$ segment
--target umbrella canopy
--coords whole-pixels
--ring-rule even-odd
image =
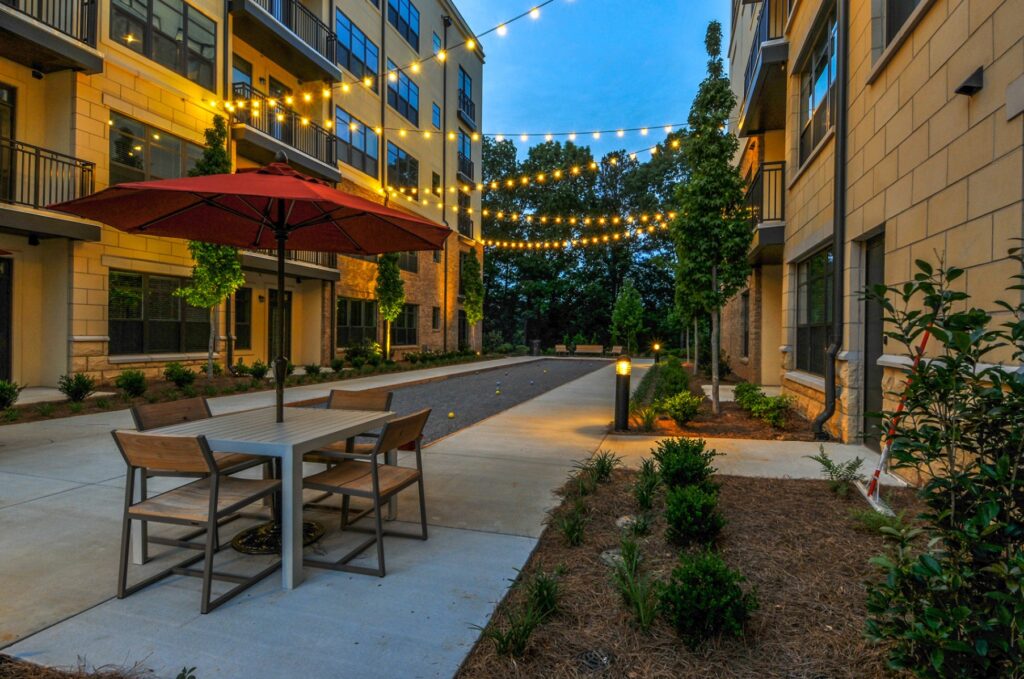
[[[296,171],[280,159],[261,168],[234,173],[120,184],[84,198],[48,206],[55,210],[99,221],[129,233],[179,238],[245,248],[277,249],[279,300],[284,298],[285,253],[287,249],[369,255],[392,252],[442,249],[451,229],[337,190],[318,180]],[[277,420],[283,422],[283,388],[286,358],[275,357]],[[276,346],[283,349],[285,314],[279,314],[275,330]]]

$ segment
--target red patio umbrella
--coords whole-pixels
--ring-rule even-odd
[[[180,238],[246,248],[277,249],[278,299],[284,299],[285,250],[289,249],[368,255],[392,252],[442,249],[451,229],[337,190],[323,182],[293,170],[280,153],[276,162],[257,169],[234,173],[120,184],[86,197],[50,206],[52,209],[99,221],[129,233]],[[279,355],[275,359],[276,403],[277,422],[283,422],[283,388],[286,359]],[[279,314],[274,336],[279,351],[283,351],[284,314]]]

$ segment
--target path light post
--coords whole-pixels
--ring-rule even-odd
[[[629,431],[629,409],[630,389],[631,359],[627,354],[621,354],[616,362],[616,371],[614,426],[614,431]]]
[[[654,363],[657,364],[660,362],[660,353],[661,347],[660,343],[655,342],[652,347],[654,354]]]

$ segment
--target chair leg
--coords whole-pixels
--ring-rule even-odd
[[[340,528],[343,531],[348,523],[350,505],[350,496],[346,495],[343,495],[341,515]]]
[[[375,521],[376,548],[378,561],[378,573],[379,577],[384,577],[386,573],[385,570],[385,561],[383,539],[383,524],[382,503],[379,498],[375,500],[375,511],[374,515]]]
[[[140,529],[139,533],[140,539],[139,549],[140,563],[144,564],[149,561],[148,552],[149,539],[148,536],[148,521],[140,521]],[[139,484],[140,502],[148,499],[148,474],[146,470],[141,470]]]
[[[205,554],[205,558],[202,575],[202,590],[201,613],[206,615],[210,609],[214,557],[217,550],[217,520],[214,518],[207,523],[207,536]]]
[[[425,504],[425,487],[423,477],[421,473],[418,482],[418,486],[422,535],[422,539],[426,540],[428,536],[427,533],[427,522]]]
[[[131,500],[131,495],[133,491],[130,477],[134,472],[129,470],[129,478],[126,483],[125,500],[123,511],[122,530],[120,550],[117,589],[117,598],[122,599],[126,597],[128,562],[130,558],[130,552],[131,544],[130,540],[131,532],[131,520],[129,517],[128,510]]]

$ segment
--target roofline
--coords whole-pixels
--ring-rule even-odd
[[[451,0],[438,0],[442,7],[447,10],[454,22],[462,32],[473,38],[477,43],[477,49],[475,50],[479,55],[481,62],[485,62],[485,55],[481,44],[475,33],[456,6]]]

